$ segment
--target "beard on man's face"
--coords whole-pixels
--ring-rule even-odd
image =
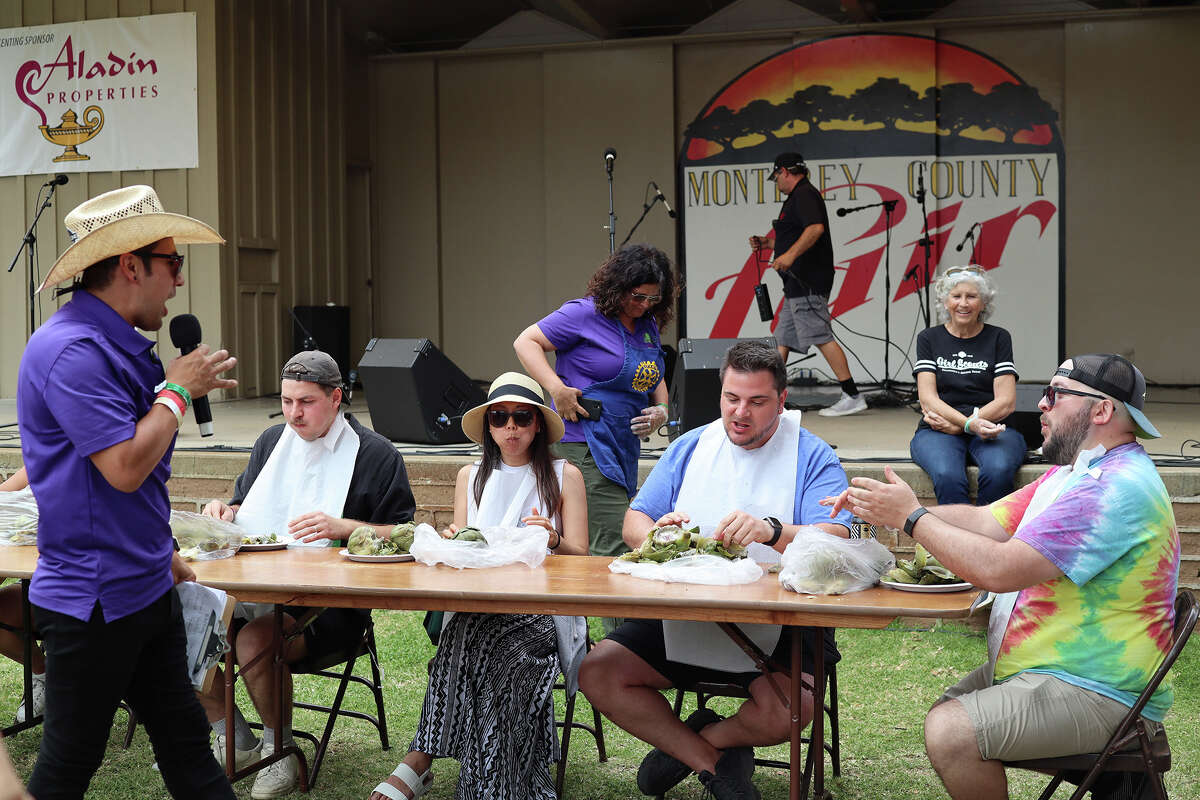
[[[1043,456],[1051,463],[1059,465],[1071,464],[1077,456],[1090,430],[1091,403],[1089,403],[1074,415],[1064,420],[1044,443],[1042,448]]]

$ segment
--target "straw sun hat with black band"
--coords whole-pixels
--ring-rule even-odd
[[[540,409],[549,444],[557,443],[564,434],[564,424],[560,416],[546,404],[539,384],[528,376],[518,372],[506,372],[497,377],[490,386],[487,401],[467,411],[462,417],[461,424],[464,434],[474,442],[482,444],[486,426],[486,412],[492,404],[503,402],[514,402],[535,406]]]
[[[165,212],[153,188],[143,185],[135,185],[107,192],[84,202],[67,214],[64,221],[73,242],[54,264],[38,291],[74,278],[90,266],[112,256],[136,251],[167,237],[173,238],[176,245],[212,243],[221,244],[225,241],[214,229],[199,220],[183,215]]]

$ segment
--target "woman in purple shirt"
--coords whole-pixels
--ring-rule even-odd
[[[555,408],[566,423],[566,432],[558,446],[559,453],[582,471],[587,492],[590,552],[595,555],[616,555],[626,550],[621,534],[625,511],[636,490],[640,440],[667,422],[667,387],[663,380],[664,360],[658,331],[672,318],[677,288],[672,265],[664,252],[648,245],[625,245],[607,259],[589,281],[586,297],[572,300],[523,331],[513,344],[523,368],[551,394]],[[601,409],[597,415],[586,410],[590,401],[599,401]],[[556,365],[551,367],[546,353],[556,352]]]

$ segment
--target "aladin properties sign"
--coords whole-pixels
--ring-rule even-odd
[[[890,306],[890,379],[910,380],[914,333],[925,325],[918,307],[928,272],[935,276],[950,265],[973,263],[983,266],[1000,291],[990,321],[1011,331],[1017,368],[1024,377],[1050,374],[1059,360],[1064,164],[1056,111],[1036,90],[1000,63],[970,48],[925,36],[870,34],[833,37],[800,44],[755,64],[720,90],[687,127],[679,162],[687,288],[686,324],[689,337],[716,338],[763,336],[774,330],[783,292],[779,277],[748,248],[749,235],[767,235],[784,199],[769,180],[775,155],[789,150],[802,153],[829,212],[836,272],[830,304],[834,332],[853,353],[851,368],[859,381],[883,379],[884,305]],[[760,323],[753,290],[763,272],[776,310],[775,321]],[[928,266],[921,244],[927,218],[930,246]],[[848,211],[894,200],[890,216],[880,207]],[[925,215],[917,199],[922,185],[925,190]]]
[[[198,166],[196,75],[196,25],[193,13],[177,13],[0,30],[0,168],[0,175],[185,168]]]

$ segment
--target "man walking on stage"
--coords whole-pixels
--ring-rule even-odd
[[[859,413],[868,407],[851,376],[845,354],[833,335],[828,305],[834,277],[834,263],[828,216],[821,194],[808,179],[809,172],[800,153],[786,152],[776,157],[770,178],[787,198],[767,237],[751,236],[748,242],[757,255],[773,245],[774,258],[772,265],[782,278],[785,299],[775,333],[779,351],[785,363],[791,350],[804,354],[814,344],[825,358],[841,386],[842,394],[835,404],[818,412],[822,416],[841,416]]]
[[[74,278],[74,296],[31,336],[20,365],[17,396],[23,458],[39,508],[38,561],[29,590],[35,624],[45,640],[46,674],[44,728],[39,754],[28,787],[36,798],[82,798],[104,755],[115,710],[125,698],[147,730],[165,784],[173,798],[235,798],[232,789],[208,747],[208,727],[188,674],[184,625],[174,583],[196,577],[173,549],[167,484],[175,436],[192,399],[237,383],[219,376],[237,363],[227,352],[202,345],[163,368],[151,341],[138,332],[160,330],[168,301],[184,283],[179,245],[224,242],[210,226],[189,217],[165,212],[151,187],[133,186],[108,192],[79,205],[64,219],[74,241],[53,266],[41,289]]]

